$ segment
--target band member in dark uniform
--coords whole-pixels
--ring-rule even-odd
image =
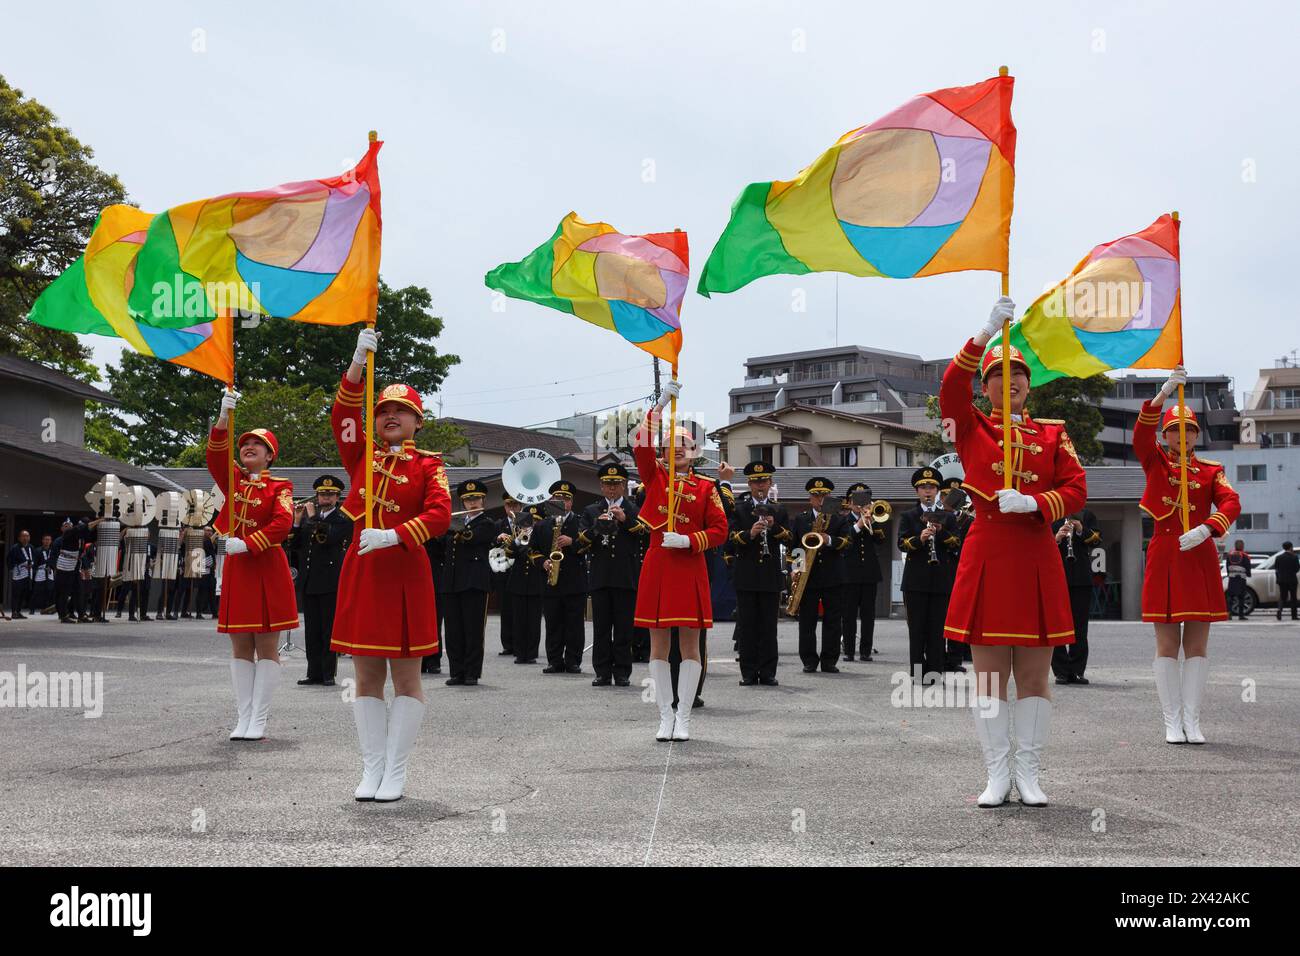
[[[32,601],[32,611],[44,614],[52,612],[54,603],[54,563],[55,555],[52,536],[48,534],[42,536],[40,546],[34,549],[34,585]]]
[[[740,686],[777,686],[778,645],[777,630],[780,596],[784,581],[781,563],[781,545],[793,542],[788,512],[770,494],[775,471],[770,462],[754,460],[743,468],[750,490],[737,499],[729,530],[729,546],[734,556],[732,568],[737,600],[737,621]]]
[[[543,610],[546,627],[546,652],[549,665],[542,670],[544,674],[580,673],[584,644],[584,616],[586,600],[587,576],[582,556],[578,551],[578,538],[581,528],[581,518],[572,512],[573,490],[571,483],[562,480],[554,483],[549,489],[553,499],[563,504],[565,511],[562,517],[549,517],[534,528],[530,547],[545,554],[543,566],[547,573],[556,575],[554,585],[547,583],[544,593]],[[559,551],[563,556],[557,571],[553,571],[550,553]]]
[[[498,606],[501,649],[498,656],[514,656],[513,637],[513,615],[516,603],[511,599],[506,587],[508,572],[494,572],[492,574],[493,591]],[[521,505],[506,491],[502,491],[502,498],[504,513],[503,517],[497,521],[497,533],[496,544],[501,547],[513,538],[517,517],[520,513]]]
[[[353,523],[338,509],[339,497],[344,488],[331,475],[322,475],[312,483],[317,500],[304,502],[295,508],[293,542],[300,555],[299,582],[302,590],[307,674],[298,684],[334,686],[337,660],[337,655],[329,649],[335,613],[339,572],[353,532]]]
[[[860,649],[860,660],[869,662],[872,658],[877,590],[882,577],[879,552],[886,544],[885,522],[874,522],[870,504],[858,505],[852,500],[854,496],[864,494],[870,501],[871,489],[862,481],[848,487],[845,502],[848,514],[851,543],[843,553],[841,561],[843,584],[841,594],[843,660],[853,662],[856,643]],[[862,635],[860,644],[856,641],[857,625],[861,621]]]
[[[488,553],[496,540],[497,524],[484,513],[485,487],[481,481],[470,479],[457,485],[456,493],[466,514],[463,528],[450,530],[446,538],[446,595],[444,610],[446,629],[445,641],[450,673],[447,686],[475,686],[481,677],[484,652],[484,637],[488,599],[492,584]]]
[[[579,541],[589,558],[593,630],[592,665],[596,675],[591,686],[629,686],[632,667],[632,628],[639,571],[638,538],[643,536],[637,521],[639,509],[625,494],[628,473],[622,464],[608,464],[600,467],[599,476],[603,499],[587,506],[583,513]]]
[[[822,511],[826,496],[835,489],[833,483],[824,477],[813,477],[805,485],[809,495],[809,508],[795,516],[791,524],[791,533],[795,547],[801,547],[804,536],[810,533],[821,534],[822,546],[806,555],[805,562],[811,562],[808,581],[798,608],[799,634],[799,651],[805,673],[815,673],[819,665],[824,673],[839,673],[837,663],[840,656],[840,631],[842,624],[840,597],[842,585],[839,555],[851,544],[849,522],[838,512]],[[820,612],[822,619],[822,641],[819,655],[817,641],[817,625]]]
[[[1053,650],[1052,667],[1058,685],[1075,684],[1087,685],[1090,681],[1084,676],[1088,655],[1088,626],[1093,587],[1090,550],[1100,544],[1101,538],[1095,515],[1087,509],[1055,522],[1052,526],[1065,570],[1066,578],[1069,589],[1075,636],[1075,644],[1057,645]]]
[[[1281,621],[1284,608],[1289,606],[1292,620],[1300,619],[1297,606],[1297,585],[1300,578],[1300,557],[1295,553],[1292,541],[1284,541],[1282,546],[1283,550],[1276,558],[1274,564],[1276,579],[1279,590],[1279,598],[1276,617]]]
[[[651,645],[649,629],[634,625],[632,641],[632,659],[634,663],[648,663],[650,659],[650,649]],[[650,535],[646,534],[640,534],[637,540],[637,565],[639,569],[644,562],[649,547]],[[630,497],[639,509],[642,507],[646,493],[645,483],[639,483]]]
[[[948,481],[947,490],[943,492],[940,500],[948,511],[952,512],[954,519],[954,532],[958,539],[958,566],[960,566],[960,550],[972,528],[974,517],[973,505],[969,496],[961,487],[961,479],[953,478]],[[953,640],[945,636],[946,647],[945,656],[945,670],[966,673],[965,665],[972,662],[973,657],[970,644],[961,641]]]
[[[86,611],[82,593],[81,572],[81,552],[86,542],[92,539],[92,529],[101,520],[73,522],[72,518],[65,518],[62,524],[61,535],[51,544],[54,556],[56,608],[61,623],[88,622],[90,618]]]
[[[436,536],[425,542],[424,546],[431,568],[431,572],[435,588],[437,632],[440,638],[437,646],[432,653],[422,658],[420,670],[422,674],[442,674],[443,643],[442,636],[446,633],[445,618],[445,608],[448,600],[446,588],[447,572],[445,566],[448,535]]]
[[[961,543],[956,531],[955,517],[941,508],[937,499],[941,481],[940,472],[929,466],[917,469],[911,477],[919,505],[902,513],[899,520],[898,545],[905,559],[902,588],[908,625],[910,669],[915,679],[930,681],[945,670],[945,647],[944,626]]]
[[[26,616],[22,612],[30,603],[36,564],[35,557],[35,549],[31,546],[30,534],[26,529],[19,532],[17,541],[9,550],[6,556],[6,563],[10,584],[10,601],[12,620],[23,620]]]
[[[513,605],[511,619],[512,633],[510,641],[516,655],[515,664],[536,664],[540,645],[543,608],[543,595],[546,584],[546,573],[542,564],[545,557],[532,542],[535,528],[545,517],[540,506],[531,506],[516,516],[513,537],[502,544],[505,556],[512,562],[506,573],[506,586],[508,598]]]

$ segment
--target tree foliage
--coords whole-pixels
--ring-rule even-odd
[[[51,110],[12,87],[0,76],[0,351],[49,365],[88,381],[98,381],[99,373],[90,360],[91,352],[72,334],[26,323],[25,316],[40,291],[81,255],[102,208],[126,201],[126,192],[117,177],[100,169],[92,162],[93,152],[59,124]]]

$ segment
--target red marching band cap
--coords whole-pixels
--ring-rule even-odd
[[[1187,427],[1196,428],[1199,433],[1199,426],[1194,412],[1189,408],[1183,405],[1176,404],[1167,409],[1164,413],[1160,430],[1163,432],[1167,429],[1178,424],[1181,419],[1185,421]]]
[[[260,428],[256,428],[243,433],[237,438],[236,447],[242,446],[246,439],[254,439],[260,441],[269,448],[273,457],[278,457],[278,441],[274,433],[268,429]]]
[[[1000,366],[1002,357],[1002,344],[994,346],[986,351],[981,362],[981,379],[986,378],[991,367]],[[1012,344],[1009,362],[1020,365],[1027,375],[1033,375],[1020,350]]]
[[[391,384],[384,388],[376,400],[376,410],[385,403],[396,403],[404,405],[416,412],[422,420],[424,416],[424,411],[420,395],[416,390],[405,384]]]

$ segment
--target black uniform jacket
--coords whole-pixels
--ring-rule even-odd
[[[578,514],[571,511],[561,519],[561,533],[571,538],[573,543],[562,549],[564,555],[558,580],[554,588],[547,586],[544,593],[553,596],[584,594],[588,589],[584,555],[581,551],[582,546],[579,540],[582,520]],[[544,559],[551,552],[556,518],[547,518],[535,525],[530,544],[531,549],[542,553]]]
[[[340,508],[336,507],[323,517],[319,511],[313,516],[304,516],[301,523],[293,532],[293,547],[299,551],[299,576],[303,580],[303,594],[324,594],[337,591],[341,565],[352,536],[353,522],[345,516]]]
[[[831,543],[818,549],[807,586],[814,588],[833,587],[842,583],[841,555],[850,545],[851,528],[840,513],[831,516],[824,532],[831,538]],[[811,508],[797,514],[791,523],[792,547],[802,547],[802,537],[813,529],[815,516]]]
[[[598,520],[599,516],[608,509],[604,500],[586,506],[581,515],[580,548],[587,553],[590,565],[590,587],[594,589],[605,588],[636,590],[640,571],[639,538],[643,537],[642,527],[637,521],[639,509],[636,503],[625,495],[620,505],[625,515],[625,522],[614,522],[611,529],[608,522]]]
[[[727,549],[733,557],[732,572],[734,586],[737,591],[781,592],[784,582],[781,561],[781,544],[791,547],[794,540],[788,513],[780,503],[770,500],[766,504],[774,510],[772,528],[766,533],[767,543],[766,555],[763,546],[763,535],[751,538],[750,531],[756,520],[754,498],[748,493],[743,493],[736,501],[730,524]]]
[[[1074,559],[1069,558],[1069,547],[1064,540],[1057,542],[1062,559],[1068,585],[1072,587],[1089,587],[1093,585],[1090,551],[1100,543],[1101,537],[1095,516],[1092,512],[1085,510],[1076,515],[1083,525],[1082,532],[1075,531],[1072,537]],[[1066,519],[1062,519],[1052,524],[1053,533],[1059,532]]]
[[[444,585],[447,592],[488,591],[492,588],[491,574],[488,553],[495,544],[498,533],[498,523],[480,511],[474,515],[468,515],[466,525],[460,531],[449,531],[444,539],[445,554],[444,559],[445,580]]]
[[[930,544],[921,540],[920,534],[928,523],[922,518],[923,510],[919,504],[901,514],[899,522],[898,545],[905,557],[901,590],[934,593],[950,593],[953,586],[961,541],[955,516],[950,512],[940,510],[943,520],[934,541],[938,562],[931,562]]]

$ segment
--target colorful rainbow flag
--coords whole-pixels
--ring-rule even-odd
[[[229,384],[233,382],[234,363],[231,318],[217,317],[177,329],[157,328],[137,322],[126,304],[135,280],[134,266],[154,216],[129,206],[117,205],[105,209],[97,222],[84,254],[41,293],[29,314],[29,320],[41,325],[81,334],[95,334],[121,338],[140,353],[194,369]]]
[[[355,168],[339,176],[226,195],[180,205],[155,216],[124,205],[105,209],[82,257],[41,294],[29,318],[51,328],[120,336],[141,352],[197,368],[218,378],[229,363],[229,317],[255,314],[312,323],[342,325],[371,319],[377,292],[381,231],[380,196],[377,154],[383,143],[374,141]]]
[[[1166,213],[1142,231],[1095,247],[1059,284],[1038,298],[1011,331],[1011,342],[1022,351],[1032,373],[1031,384],[1036,386],[1060,377],[1086,377],[1114,369],[1137,368],[1169,369],[1182,362],[1180,285],[1179,220]]]
[[[1016,132],[1010,113],[1014,79],[1000,75],[973,86],[940,90],[917,96],[883,118],[848,133],[791,181],[749,184],[735,202],[729,224],[710,255],[699,281],[699,293],[732,292],[765,275],[835,271],[860,276],[911,278],[965,270],[1007,271],[1009,232],[1013,197]]]
[[[502,264],[485,275],[485,285],[510,297],[532,301],[576,316],[595,325],[617,332],[626,340],[676,367],[682,344],[680,311],[689,276],[687,233],[680,231],[639,236],[621,234],[606,222],[587,223],[572,212],[566,215],[551,238],[519,262]]]

